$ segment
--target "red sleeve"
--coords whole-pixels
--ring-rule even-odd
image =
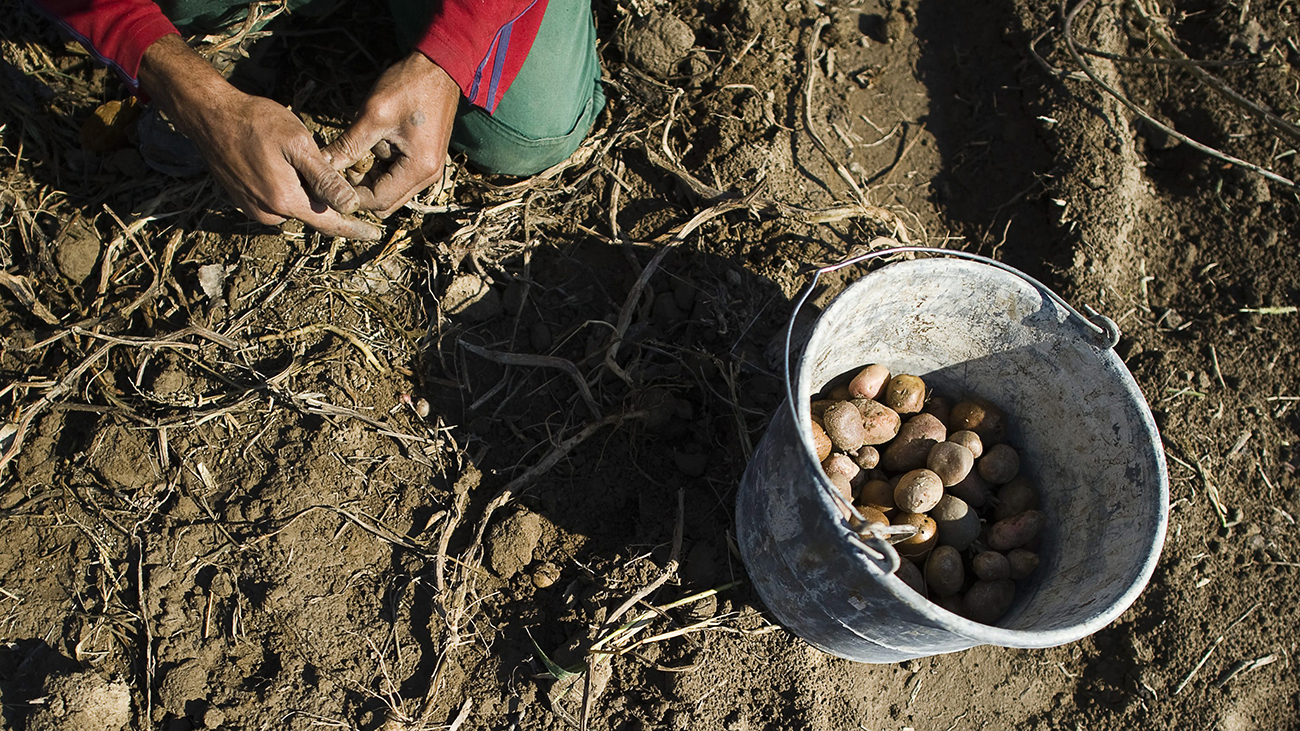
[[[133,93],[139,93],[138,71],[143,54],[150,45],[161,37],[179,33],[152,0],[30,0],[37,10],[53,19],[85,47],[96,58],[116,71],[130,87]]]
[[[450,75],[470,102],[492,112],[518,73],[531,47],[547,7],[547,0],[443,0],[435,11],[427,31],[415,45],[420,51]]]

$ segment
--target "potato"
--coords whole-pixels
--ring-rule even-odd
[[[969,430],[977,433],[985,446],[1001,443],[1005,435],[1006,417],[1002,410],[987,400],[976,398],[972,398],[954,405],[951,412],[950,425],[954,430]]]
[[[990,581],[981,580],[974,583],[963,598],[963,613],[967,618],[980,623],[992,625],[1004,616],[1014,600],[1015,586],[1010,580]]]
[[[849,382],[848,389],[852,398],[877,399],[890,379],[890,371],[882,365],[874,364],[864,368]]]
[[[837,472],[829,475],[830,482],[834,485],[846,501],[852,501],[852,488],[849,478],[841,473]]]
[[[908,419],[899,429],[898,438],[903,439],[926,439],[938,442],[946,441],[947,430],[943,423],[931,414],[919,414]]]
[[[835,448],[848,452],[855,451],[862,445],[865,434],[865,430],[861,413],[851,402],[842,401],[829,406],[823,416],[824,427]]]
[[[936,522],[938,534],[938,544],[950,546],[958,551],[965,551],[980,534],[981,525],[978,514],[964,501],[950,494],[945,494],[929,514]]]
[[[989,548],[999,551],[1006,551],[1023,546],[1035,538],[1044,525],[1045,519],[1044,514],[1036,510],[1029,510],[993,524],[989,530],[987,543]]]
[[[812,439],[813,447],[819,461],[824,461],[831,453],[833,446],[829,436],[825,431],[822,425],[814,420],[811,424]]]
[[[842,474],[851,481],[861,472],[861,468],[847,455],[837,453],[832,455],[822,462],[822,468],[829,477],[837,473]]]
[[[936,442],[929,439],[908,439],[896,438],[893,442],[889,443],[881,454],[881,465],[887,472],[904,472],[925,467],[930,450]]]
[[[827,398],[834,401],[844,401],[851,398],[847,382],[833,387],[827,392]]]
[[[912,513],[901,513],[893,519],[892,525],[915,525],[918,529],[917,533],[909,538],[894,545],[895,550],[902,556],[919,563],[924,560],[937,541],[937,527],[934,520],[927,515]]]
[[[895,574],[895,576],[901,580],[908,586],[923,597],[926,597],[926,589],[923,575],[921,569],[910,561],[900,561],[900,565]]]
[[[923,380],[913,375],[900,374],[890,379],[884,390],[884,401],[887,406],[901,414],[912,414],[920,412],[924,405],[926,389]]]
[[[1005,555],[996,551],[985,551],[976,555],[972,560],[972,569],[974,573],[980,580],[989,581],[997,581],[1010,578],[1011,571],[1009,561]]]
[[[829,399],[817,399],[810,402],[810,412],[812,417],[816,420],[821,419],[827,409],[836,402]]]
[[[950,442],[936,442],[931,449],[927,458],[927,468],[938,475],[945,487],[951,486],[956,484],[966,477],[974,465],[974,458],[970,451],[961,445]]]
[[[950,432],[947,438],[948,441],[958,444],[968,449],[972,454],[974,458],[978,458],[982,456],[984,450],[982,442],[979,437],[975,432],[967,430],[959,430],[961,431]]]
[[[862,515],[865,522],[864,527],[874,524],[879,524],[885,526],[891,525],[888,518],[883,512],[871,506],[859,505],[855,507]]]
[[[1004,444],[996,444],[989,449],[978,462],[977,469],[981,477],[994,484],[1002,484],[1008,482],[1016,476],[1019,470],[1019,456],[1013,448]]]
[[[894,504],[906,512],[915,513],[924,513],[935,507],[943,496],[943,484],[938,475],[927,469],[917,469],[904,474],[894,489]]]
[[[901,428],[901,419],[898,413],[881,403],[868,399],[855,399],[850,402],[854,404],[862,414],[865,432],[863,443],[867,445],[877,445],[884,444],[895,438]]]
[[[1040,560],[1038,554],[1022,548],[1016,548],[1007,553],[1010,572],[1009,576],[1013,580],[1023,579],[1033,573],[1038,567]]]
[[[882,512],[887,513],[896,509],[893,497],[894,489],[887,481],[873,479],[864,484],[858,493],[857,504],[872,507]]]
[[[1000,521],[1031,509],[1039,508],[1039,500],[1037,491],[1030,480],[1024,476],[1018,476],[999,488],[997,495],[998,503],[993,514],[993,521]]]
[[[941,396],[931,395],[922,409],[922,413],[928,413],[933,415],[946,425],[948,424],[951,414],[951,405],[949,401]]]
[[[865,471],[875,468],[880,463],[880,452],[873,446],[863,446],[858,449],[854,459],[858,466]]]
[[[983,479],[976,470],[972,470],[963,480],[947,488],[946,493],[956,496],[975,508],[982,508],[988,502],[993,490],[993,486]]]
[[[951,613],[961,615],[963,612],[963,596],[959,593],[946,596],[941,596],[934,600],[934,603]]]
[[[925,565],[924,575],[928,589],[932,595],[950,595],[959,592],[963,587],[965,580],[965,572],[961,556],[957,550],[949,546],[940,545],[933,549]]]

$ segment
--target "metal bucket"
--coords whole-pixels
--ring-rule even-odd
[[[1016,270],[983,257],[937,249],[902,247],[869,254],[817,273],[904,250],[945,255],[892,264],[863,276],[834,300],[817,321],[794,374],[786,363],[787,401],[777,413],[741,479],[736,516],[738,544],[752,582],[768,608],[791,631],[825,652],[859,662],[884,663],[962,650],[983,644],[1022,648],[1050,647],[1078,640],[1106,626],[1131,605],[1151,577],[1164,539],[1168,510],[1167,472],[1161,445],[1149,408],[1130,374],[1112,349],[1119,336],[1113,322],[1095,315],[1092,323],[1044,286]],[[973,622],[929,602],[892,574],[900,561],[894,549],[878,538],[859,538],[842,515],[839,495],[820,467],[810,438],[809,398],[825,384],[870,363],[883,363],[894,373],[919,374],[935,392],[955,398],[976,394],[1001,406],[1009,416],[1007,440],[1022,451],[1022,471],[1038,483],[1046,520],[1037,572],[1018,583],[1015,602],[996,627]]]

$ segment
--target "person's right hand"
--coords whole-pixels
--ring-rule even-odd
[[[158,102],[175,125],[196,145],[216,177],[240,209],[251,218],[263,224],[278,224],[288,218],[298,219],[325,234],[365,240],[378,239],[382,232],[378,227],[345,215],[353,212],[361,205],[357,194],[344,177],[331,166],[306,128],[291,111],[272,100],[243,93],[232,86],[177,36],[166,36],[149,47],[139,70],[142,87]]]

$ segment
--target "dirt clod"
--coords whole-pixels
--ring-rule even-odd
[[[52,676],[44,682],[45,704],[32,713],[27,722],[28,731],[118,731],[126,726],[131,718],[130,692],[126,683],[107,681],[93,671],[82,671],[69,674]]]
[[[695,36],[691,28],[675,16],[666,14],[656,14],[633,22],[626,32],[624,53],[630,63],[659,78],[666,78],[674,74],[677,66],[695,44]]]
[[[72,222],[60,233],[55,252],[55,261],[61,273],[75,283],[81,283],[93,273],[101,252],[101,243],[99,234],[91,222],[79,217]]]
[[[443,311],[447,314],[471,322],[484,322],[492,319],[502,312],[501,298],[497,291],[481,278],[472,274],[464,274],[455,277],[444,292],[441,303]]]
[[[533,553],[541,538],[541,520],[537,514],[529,511],[519,511],[493,527],[487,539],[486,555],[489,566],[501,577],[508,579],[514,576],[533,560]]]

